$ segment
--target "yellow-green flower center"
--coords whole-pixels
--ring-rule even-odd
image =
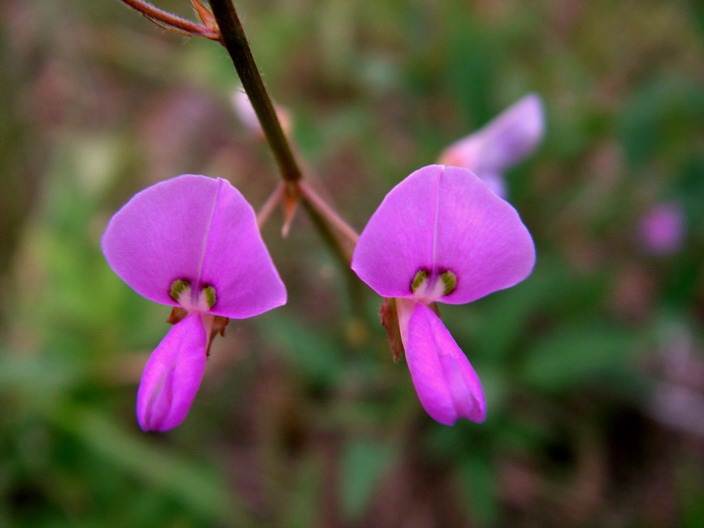
[[[212,285],[203,285],[197,295],[194,295],[189,281],[182,279],[178,279],[172,283],[169,294],[172,299],[178,303],[189,312],[200,312],[205,313],[214,307],[217,301],[217,297],[215,289]]]
[[[456,274],[448,269],[436,274],[426,269],[421,268],[415,274],[411,282],[410,288],[415,297],[426,302],[432,302],[441,297],[449,295],[456,290],[458,281]]]

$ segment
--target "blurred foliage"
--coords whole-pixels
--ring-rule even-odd
[[[385,193],[412,170],[433,162],[444,146],[478,127],[527,92],[539,92],[547,105],[548,133],[540,153],[508,174],[511,199],[534,235],[539,255],[535,273],[524,283],[466,306],[442,306],[443,318],[482,378],[490,410],[486,423],[441,427],[422,412],[403,361],[394,365],[376,316],[379,300],[365,289],[363,314],[355,310],[342,272],[301,213],[287,239],[281,239],[276,214],[263,233],[289,290],[289,305],[253,320],[233,321],[225,338],[215,343],[203,387],[185,424],[168,434],[142,434],[133,417],[136,386],[146,357],[165,333],[167,310],[136,295],[111,272],[100,253],[99,240],[109,216],[136,191],[156,181],[187,172],[228,178],[258,207],[278,182],[265,145],[238,125],[228,102],[237,80],[225,52],[215,43],[168,34],[117,2],[35,0],[0,5],[0,172],[5,190],[0,196],[0,328],[0,527],[160,526],[393,527],[595,526],[696,527],[704,525],[704,356],[701,321],[704,316],[704,12],[699,1],[501,1],[244,0],[237,5],[271,94],[295,116],[295,141],[344,216],[360,230]],[[663,199],[681,202],[687,218],[685,248],[671,256],[649,256],[636,235],[639,217]],[[162,0],[158,5],[190,17],[187,0]]]

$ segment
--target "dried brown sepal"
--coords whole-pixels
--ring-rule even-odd
[[[192,6],[202,24],[210,29],[215,33],[219,33],[219,28],[212,12],[209,7],[208,7],[201,2],[201,0],[191,0]]]
[[[433,302],[428,305],[431,310],[439,317],[440,317],[440,313],[438,304],[435,302]]]
[[[282,237],[287,237],[301,196],[301,192],[297,181],[286,181],[284,188],[284,193],[282,205],[283,206],[284,222],[282,228]]]
[[[211,345],[214,339],[218,334],[222,337],[226,336],[225,335],[225,330],[230,321],[228,318],[220,316],[215,316],[213,320],[207,345],[206,350],[206,356],[209,357]]]
[[[178,323],[184,319],[189,313],[183,308],[179,306],[175,306],[177,307],[173,307],[166,321],[169,324],[173,325]]]
[[[396,303],[395,299],[391,298],[384,298],[379,311],[380,321],[387,333],[389,344],[393,354],[393,358],[394,362],[398,362],[404,352],[401,336]]]

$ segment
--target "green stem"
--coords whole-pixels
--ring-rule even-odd
[[[221,33],[221,41],[229,53],[243,86],[256,113],[280,171],[283,179],[292,182],[296,182],[302,178],[302,172],[296,160],[290,145],[284,133],[260,75],[253,57],[244,31],[231,0],[210,0],[210,6]]]

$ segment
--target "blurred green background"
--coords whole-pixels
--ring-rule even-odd
[[[394,364],[376,314],[379,299],[363,286],[363,314],[356,314],[345,277],[303,213],[298,215],[289,238],[281,239],[278,213],[263,232],[289,291],[289,305],[257,318],[231,322],[226,338],[215,342],[203,385],[185,424],[166,434],[142,434],[134,417],[136,387],[147,356],[166,332],[168,309],[141,298],[110,272],[98,242],[109,216],[135,192],[154,182],[187,172],[229,178],[258,209],[279,180],[265,144],[238,124],[229,102],[237,80],[225,51],[215,43],[166,33],[115,0],[36,1],[0,5],[0,292],[0,526],[5,527],[475,527],[704,527],[704,146],[704,9],[701,2],[642,0],[504,0],[384,1],[241,0],[236,3],[270,93],[293,114],[296,143],[343,216],[359,230],[388,190],[415,168],[432,163],[446,145],[477,128],[527,92],[539,92],[547,107],[547,136],[537,154],[508,174],[510,197],[536,239],[538,266],[525,283],[466,306],[442,306],[445,322],[478,371],[487,393],[488,419],[484,424],[439,425],[426,416],[416,398],[405,363]],[[687,217],[684,248],[671,255],[648,255],[636,235],[639,217],[663,200],[680,202]],[[160,6],[191,17],[187,0],[162,0]]]

